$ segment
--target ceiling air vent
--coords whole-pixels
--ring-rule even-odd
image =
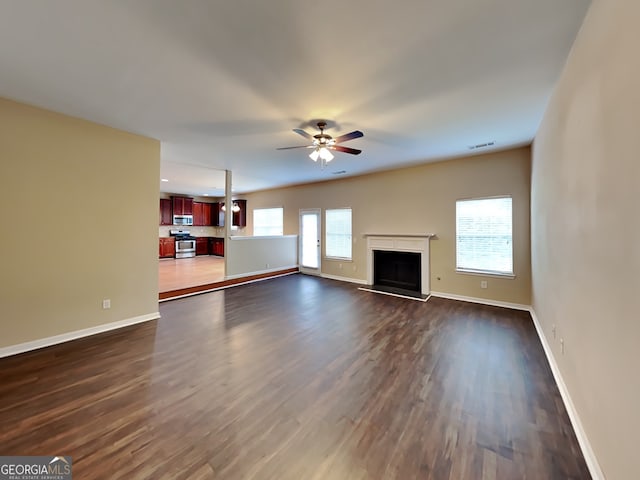
[[[494,145],[495,143],[495,141],[490,141],[492,142],[483,143],[470,146],[468,148],[471,150],[479,149],[489,147]]]

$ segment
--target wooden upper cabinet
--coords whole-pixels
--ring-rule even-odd
[[[172,214],[172,205],[170,199],[160,199],[160,225],[172,225],[173,221]]]
[[[214,225],[212,221],[212,212],[213,208],[211,203],[195,202],[194,200],[193,205],[193,226],[209,226]]]
[[[192,215],[193,213],[193,200],[194,199],[185,197],[184,200],[184,207],[183,214],[186,215]]]
[[[201,223],[205,226],[209,226],[213,225],[212,211],[213,211],[211,203],[202,203],[202,217],[203,223]]]
[[[173,215],[183,215],[184,205],[184,197],[172,197],[171,199],[172,201]]]
[[[233,213],[233,221],[232,225],[240,227],[246,227],[246,208],[247,200],[235,200],[233,203],[238,205],[240,207],[239,211]]]
[[[221,209],[222,203],[215,202],[211,204],[211,225],[216,226],[224,226],[224,213]]]
[[[193,199],[189,197],[172,197],[173,215],[193,215]]]
[[[201,226],[205,225],[203,218],[203,207],[202,209],[203,204],[199,202],[193,202],[193,225],[196,226]]]

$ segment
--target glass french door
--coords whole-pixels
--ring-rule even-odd
[[[306,209],[300,211],[300,238],[299,259],[300,271],[307,274],[320,275],[321,247],[321,213],[320,209]]]

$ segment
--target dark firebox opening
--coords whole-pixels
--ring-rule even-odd
[[[398,294],[404,291],[421,294],[421,253],[374,250],[373,254],[374,276],[374,287],[394,291],[398,290]]]

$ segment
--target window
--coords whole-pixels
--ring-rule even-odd
[[[326,210],[326,223],[325,221],[326,237],[325,241],[326,249],[326,257],[352,260],[352,212],[350,208],[343,209],[338,209]]]
[[[283,235],[283,209],[281,206],[276,208],[254,209],[253,212],[253,231],[254,236],[272,236]]]
[[[512,220],[512,198],[508,197],[461,200],[456,201],[456,269],[463,272],[495,274],[500,275],[513,275]]]

